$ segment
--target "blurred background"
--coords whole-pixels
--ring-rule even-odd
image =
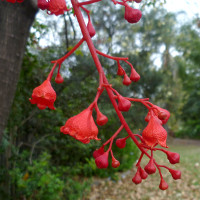
[[[169,186],[168,191],[159,191],[159,177],[157,172],[139,185],[132,184],[131,180],[136,170],[135,163],[140,153],[132,141],[127,141],[126,149],[118,149],[114,143],[114,155],[121,163],[120,168],[97,169],[92,154],[95,149],[101,146],[119,127],[120,123],[105,92],[99,100],[99,109],[110,119],[104,127],[99,127],[99,137],[102,141],[93,141],[89,144],[85,145],[69,136],[60,133],[60,128],[69,117],[77,114],[89,106],[95,96],[98,85],[98,74],[86,45],[82,45],[75,53],[66,60],[62,66],[61,71],[65,80],[63,84],[52,84],[57,94],[57,99],[55,103],[56,111],[46,109],[40,110],[29,102],[33,89],[42,83],[45,79],[52,66],[50,62],[62,56],[74,46],[81,38],[79,27],[72,13],[67,13],[59,17],[49,16],[44,12],[39,12],[36,17],[27,43],[20,76],[14,100],[0,150],[1,155],[0,184],[0,199],[5,200],[9,199],[16,200],[76,200],[80,199],[91,200],[119,200],[123,199],[152,200],[172,200],[200,200],[200,194],[200,79],[200,18],[199,14],[200,6],[199,1],[174,1],[170,0],[153,2],[147,0],[139,5],[133,2],[133,6],[142,10],[143,16],[139,23],[131,25],[124,20],[124,8],[115,5],[110,1],[102,1],[86,8],[92,10],[91,15],[92,22],[96,30],[96,35],[93,39],[95,46],[101,51],[113,56],[128,57],[131,62],[141,77],[140,81],[127,87],[122,84],[122,78],[116,75],[117,71],[117,63],[102,57],[100,59],[109,81],[116,90],[123,95],[138,98],[150,98],[151,102],[170,111],[171,116],[165,128],[168,132],[168,142],[169,150],[180,153],[182,162],[173,168],[182,170],[182,180],[174,181],[167,171],[163,171]],[[134,103],[130,111],[124,115],[130,127],[134,133],[140,133],[147,124],[144,119],[148,111],[140,104]],[[155,158],[161,163],[165,163],[169,166],[165,155],[158,153]],[[129,67],[123,63],[121,63],[127,73],[131,73]],[[119,137],[125,137],[126,133],[122,132]]]

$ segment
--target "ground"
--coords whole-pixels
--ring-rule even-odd
[[[158,186],[160,181],[158,173],[151,175],[139,185],[135,185],[131,180],[135,173],[136,169],[134,165],[132,170],[119,174],[119,181],[114,181],[107,179],[100,179],[94,178],[92,188],[90,194],[83,200],[200,200],[200,142],[185,140],[173,140],[169,146],[171,151],[180,153],[181,160],[180,164],[172,165],[170,164],[163,153],[158,153],[155,157],[158,163],[161,164],[161,163],[166,164],[174,169],[178,169],[182,171],[182,180],[173,180],[169,172],[163,169],[163,175],[169,186],[168,190],[164,191],[159,190]],[[144,167],[145,162],[143,162]]]

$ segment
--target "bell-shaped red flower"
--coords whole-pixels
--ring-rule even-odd
[[[38,108],[41,109],[41,110],[46,108],[47,106],[50,110],[51,109],[55,110],[54,105],[54,103],[56,99],[56,93],[52,87],[50,82],[49,80],[45,80],[42,84],[34,89],[32,95],[32,99],[29,99],[32,104],[37,104]]]
[[[99,140],[97,137],[98,133],[98,129],[94,121],[92,114],[92,110],[89,108],[87,108],[77,115],[74,116],[70,118],[66,121],[65,125],[60,128],[60,131],[65,134],[68,134],[78,140],[85,144],[89,143],[91,139],[98,140]]]
[[[108,161],[109,151],[106,152],[100,156],[95,159],[96,166],[101,169],[106,168],[108,167],[109,163]]]
[[[131,106],[131,102],[122,96],[120,94],[118,97],[118,109],[121,111],[127,112],[130,108]]]
[[[69,9],[67,8],[65,0],[51,0],[49,1],[49,5],[48,12],[49,10],[48,14],[51,14],[60,15],[64,14],[65,11],[69,11]]]
[[[136,23],[141,19],[142,15],[141,11],[137,9],[133,9],[133,8],[129,6],[125,6],[125,13],[124,18],[130,23]]]
[[[87,29],[91,38],[96,34],[96,32],[90,20],[87,25]]]
[[[143,130],[142,135],[143,138],[146,144],[151,147],[155,146],[158,143],[160,146],[165,147],[167,148],[166,143],[167,137],[167,133],[165,129],[162,126],[160,121],[156,116],[152,115],[146,128]]]

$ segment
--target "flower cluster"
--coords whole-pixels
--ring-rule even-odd
[[[167,110],[159,107],[151,103],[148,98],[144,99],[138,99],[126,97],[119,93],[109,84],[98,57],[97,54],[116,61],[117,67],[116,74],[123,77],[122,83],[127,86],[140,80],[140,76],[126,57],[115,57],[102,53],[93,46],[92,38],[96,33],[90,18],[90,11],[85,8],[86,5],[98,2],[99,0],[91,0],[79,3],[77,0],[71,0],[75,16],[76,16],[83,35],[83,37],[66,55],[59,59],[51,62],[54,64],[47,78],[42,84],[34,89],[30,101],[33,104],[37,104],[38,108],[41,109],[49,108],[54,110],[54,103],[56,99],[56,94],[51,85],[51,80],[56,67],[58,66],[58,71],[55,80],[56,83],[63,83],[64,80],[60,73],[60,69],[63,62],[67,58],[85,41],[86,41],[93,58],[94,62],[99,73],[99,84],[96,96],[93,102],[84,110],[80,113],[68,119],[65,124],[59,130],[64,134],[69,135],[83,143],[87,144],[92,140],[98,140],[98,130],[97,125],[102,126],[108,122],[108,117],[101,113],[98,107],[98,100],[103,92],[106,91],[116,112],[121,123],[121,125],[111,138],[107,141],[98,149],[93,152],[93,156],[95,159],[96,166],[99,168],[106,168],[110,165],[108,159],[110,155],[112,159],[111,165],[114,169],[120,166],[120,162],[115,157],[112,148],[115,138],[117,147],[121,149],[126,147],[126,140],[131,139],[137,146],[141,152],[140,157],[136,165],[137,170],[132,180],[133,183],[138,184],[142,182],[142,180],[147,179],[148,175],[153,174],[158,170],[160,177],[160,183],[159,188],[162,190],[166,190],[168,185],[163,178],[161,168],[167,169],[171,174],[173,179],[177,180],[181,178],[181,173],[179,170],[175,170],[163,165],[158,164],[154,158],[154,151],[161,151],[165,153],[170,163],[173,164],[179,163],[180,157],[178,153],[171,152],[163,149],[168,148],[166,144],[167,137],[167,133],[163,126],[169,120],[170,114]],[[148,110],[145,120],[148,124],[143,130],[141,134],[133,134],[124,118],[122,113],[130,111],[132,102],[137,102],[143,104]],[[69,10],[66,5],[65,0],[38,0],[38,7],[46,11],[50,14],[60,15]],[[112,0],[114,4],[118,4],[124,6],[125,8],[124,18],[130,23],[137,23],[142,17],[141,11],[133,8],[128,5],[129,0],[116,1]],[[122,61],[130,67],[131,71],[130,75],[128,75],[121,65]],[[149,159],[148,163],[142,169],[141,160],[146,155]],[[123,128],[126,130],[127,134],[126,138],[117,138]],[[88,19],[87,26],[84,21],[81,10],[87,13]],[[96,124],[93,116],[93,112],[96,111]],[[140,3],[142,0],[135,0],[136,3]],[[165,148],[157,148],[156,145],[159,145]],[[106,144],[110,147],[105,148]]]

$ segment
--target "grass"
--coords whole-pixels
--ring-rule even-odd
[[[123,199],[130,200],[136,199],[137,200],[200,200],[200,145],[189,145],[189,146],[177,143],[176,145],[170,145],[170,151],[179,153],[181,157],[180,163],[175,165],[171,165],[168,161],[165,154],[161,152],[156,153],[155,156],[156,161],[160,164],[165,164],[170,167],[174,169],[178,169],[182,171],[182,176],[181,180],[173,180],[170,174],[167,170],[163,169],[163,175],[169,186],[168,190],[162,191],[158,189],[160,179],[158,173],[151,175],[145,180],[141,184],[137,185],[133,184],[131,180],[134,175],[136,170],[135,165],[125,178],[122,178],[117,182],[101,180],[103,181],[97,185],[99,186],[92,186],[92,191],[87,200],[103,200],[107,199],[112,200],[119,200]],[[147,158],[143,163],[143,168],[148,161],[148,160]]]

